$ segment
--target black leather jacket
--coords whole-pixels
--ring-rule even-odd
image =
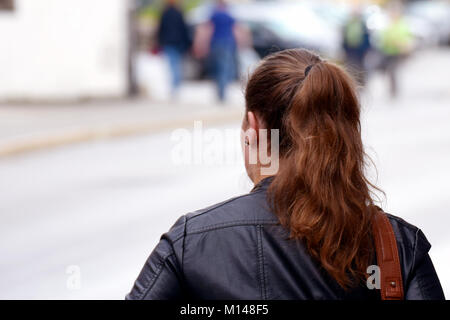
[[[308,255],[300,241],[288,240],[288,231],[279,224],[275,215],[269,210],[266,198],[266,191],[271,179],[265,179],[249,193],[192,213],[182,216],[168,232],[162,236],[161,240],[148,259],[126,299],[316,299],[380,299],[379,290],[369,289],[365,285],[346,292]],[[444,299],[444,295],[438,278],[428,253],[431,246],[420,229],[395,216],[389,215],[397,239],[403,277],[406,299]]]

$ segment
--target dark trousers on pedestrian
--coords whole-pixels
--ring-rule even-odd
[[[393,55],[389,56],[385,56],[384,70],[388,78],[390,95],[393,98],[397,97],[398,93],[398,70],[402,60],[403,60],[403,57],[399,55]]]

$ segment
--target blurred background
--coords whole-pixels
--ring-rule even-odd
[[[243,90],[247,77],[261,58],[275,51],[297,47],[308,48],[347,68],[359,85],[363,111],[363,132],[366,149],[377,167],[368,169],[372,179],[387,195],[381,197],[381,207],[421,228],[433,246],[430,252],[447,297],[450,293],[450,235],[448,231],[450,200],[450,40],[450,0],[393,1],[323,0],[244,1],[172,0],[0,0],[0,299],[122,299],[128,292],[147,258],[159,239],[181,215],[249,191],[252,186],[246,175],[240,155],[239,139],[222,139],[219,148],[224,153],[213,161],[174,161],[174,131],[185,128],[188,133],[194,132],[194,121],[201,121],[202,129],[221,133],[238,132],[244,108]],[[232,161],[221,161],[228,154],[236,155]],[[201,146],[212,142],[202,135]]]

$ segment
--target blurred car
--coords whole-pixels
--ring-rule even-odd
[[[307,3],[310,8],[320,17],[333,27],[338,28],[342,28],[348,19],[350,15],[351,10],[351,6],[347,3],[347,4],[330,0],[311,0],[307,2]]]
[[[450,45],[450,3],[447,1],[443,1],[439,0],[429,1],[422,0],[420,1],[415,1],[408,4],[406,8],[406,13],[408,16],[428,22],[431,26],[432,34],[436,37],[439,44],[443,44]]]
[[[414,38],[414,47],[417,49],[424,48],[437,45],[439,42],[439,38],[435,31],[434,27],[431,22],[419,16],[412,15],[407,9],[404,14],[404,18],[409,27],[411,33]],[[379,6],[377,5],[370,5],[365,8],[363,13],[366,21],[367,26],[371,33],[371,39],[374,47],[377,47],[379,41],[379,37],[382,30],[388,26],[390,20],[388,12]]]
[[[408,24],[412,34],[415,39],[415,44],[417,49],[432,47],[440,44],[440,37],[435,31],[433,24],[427,20],[417,16],[406,14],[405,16],[405,20]]]
[[[253,35],[257,41],[256,46],[270,48],[277,41],[281,44],[280,49],[296,47],[301,47],[314,50],[323,55],[329,57],[337,57],[340,47],[340,32],[331,24],[317,14],[308,3],[276,2],[259,2],[234,6],[232,12],[237,20],[250,26]],[[270,33],[274,37],[259,37],[261,33]],[[261,42],[265,39],[265,44]]]
[[[228,5],[230,12],[238,22],[247,26],[252,36],[253,48],[261,58],[273,52],[290,48],[302,47],[315,51],[324,56],[331,58],[337,58],[340,52],[341,35],[339,30],[314,11],[312,7],[306,3],[278,2],[266,2],[236,3]],[[207,21],[213,9],[212,4],[205,4],[191,11],[187,17],[187,21],[193,31],[199,24]],[[208,74],[206,61],[190,61],[188,68],[192,78],[204,78]]]

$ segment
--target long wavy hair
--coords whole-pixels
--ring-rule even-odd
[[[374,252],[371,231],[371,224],[373,213],[372,187],[378,190],[365,176],[366,158],[361,138],[360,121],[360,107],[355,86],[351,77],[340,67],[324,60],[307,50],[291,49],[276,53],[265,58],[249,78],[245,94],[247,111],[253,111],[264,123],[268,129],[279,129],[279,145],[280,167],[269,187],[268,194],[270,202],[281,223],[289,229],[292,238],[301,239],[311,256],[319,261],[321,266],[344,288],[356,286],[365,278],[366,269],[372,260]]]

